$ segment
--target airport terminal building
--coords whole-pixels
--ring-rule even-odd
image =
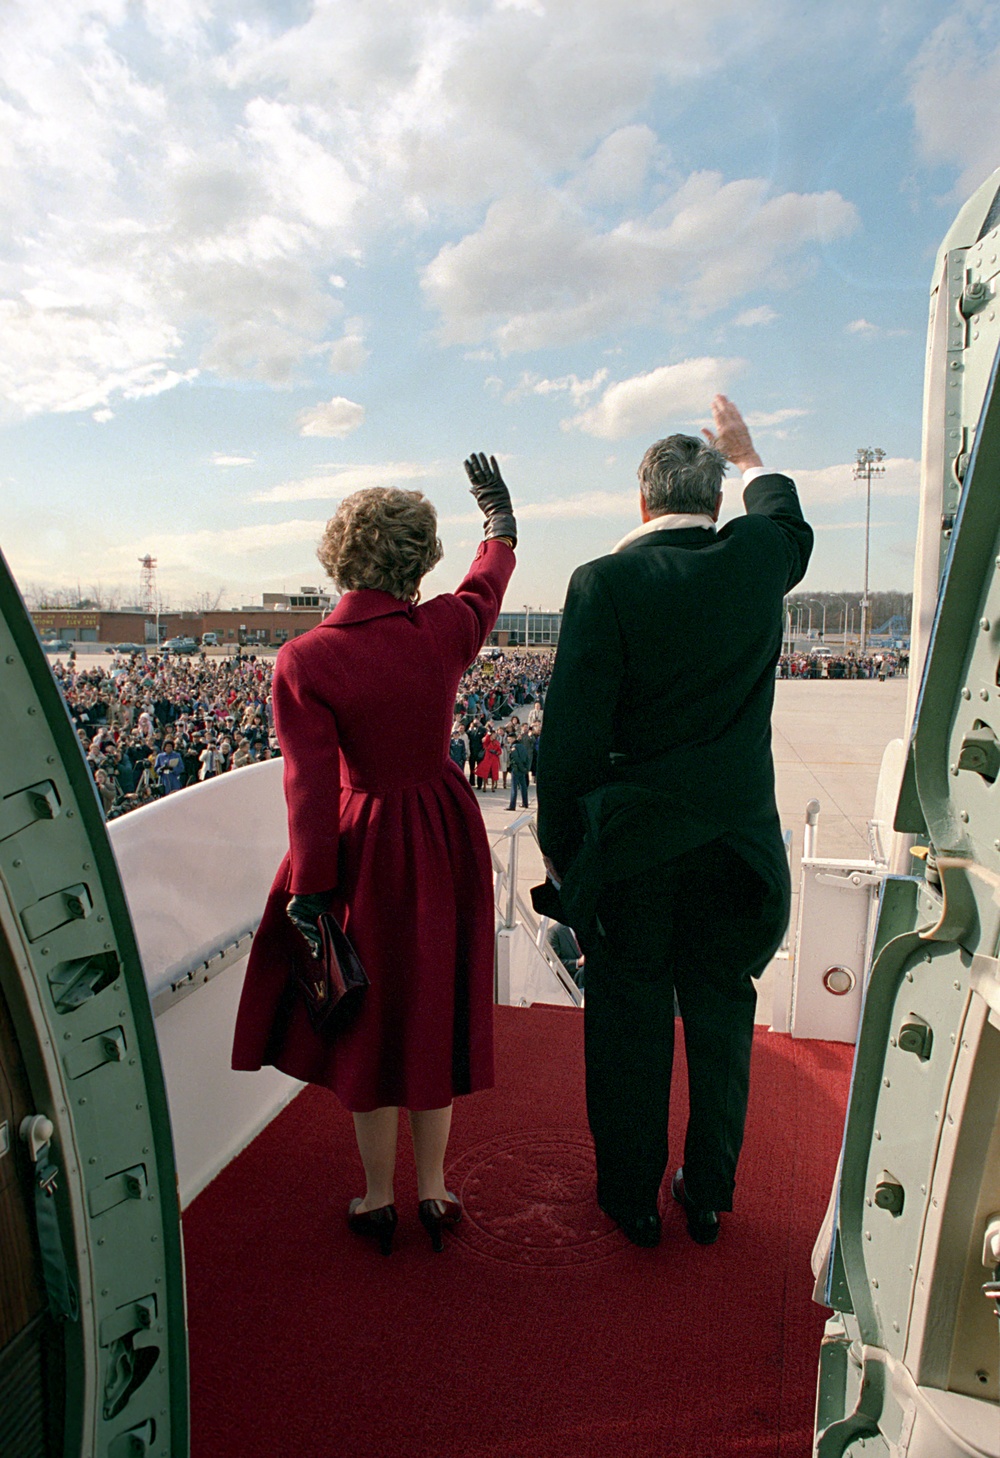
[[[203,612],[183,610],[162,611],[159,615],[134,607],[112,610],[83,606],[32,610],[31,616],[42,639],[104,644],[131,643],[151,646],[175,637],[193,637],[200,642],[206,633],[217,635],[220,647],[276,647],[318,625],[336,603],[338,597],[305,587],[296,594],[263,593],[261,604]],[[558,640],[562,613],[527,611],[502,613],[488,641],[490,646],[513,647],[554,647]]]
[[[253,647],[278,646],[317,625],[335,604],[337,597],[306,587],[296,594],[264,593],[261,604],[200,612],[192,610],[145,611],[138,606],[109,610],[82,606],[33,610],[31,616],[42,639],[109,644],[128,643],[153,646],[175,637],[191,637],[201,641],[205,633],[216,634],[221,647]]]

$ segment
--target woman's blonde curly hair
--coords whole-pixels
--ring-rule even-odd
[[[334,516],[328,522],[317,550],[318,560],[340,590],[379,589],[407,602],[415,597],[422,577],[440,561],[444,551],[437,535],[436,509],[420,491],[408,491],[390,487],[369,487],[345,497]]]

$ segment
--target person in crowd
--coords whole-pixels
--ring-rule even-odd
[[[114,805],[116,794],[114,784],[103,768],[98,768],[95,773],[95,781],[105,817],[109,816]]]
[[[515,811],[518,790],[522,798],[522,808],[528,808],[528,780],[533,754],[533,742],[530,729],[525,725],[514,742],[510,752],[511,785],[509,811]]]
[[[814,541],[791,479],[764,469],[737,406],[717,395],[706,440],[674,435],[649,447],[639,468],[641,524],[609,554],[576,569],[569,584],[559,645],[545,708],[545,731],[539,771],[538,835],[565,922],[575,928],[586,956],[585,1044],[587,1109],[596,1152],[598,1204],[635,1244],[652,1247],[660,1240],[659,1192],[665,1172],[676,989],[688,1060],[690,1107],[684,1159],[671,1184],[692,1238],[707,1245],[719,1236],[719,1212],[731,1210],[747,1103],[756,993],[754,983],[781,942],[790,904],[789,874],[775,800],[770,725],[785,595],[804,575]],[[717,529],[727,459],[744,472],[744,515]],[[579,734],[579,704],[589,697],[587,734]]]
[[[456,718],[452,726],[449,747],[449,756],[464,776],[466,763],[469,756],[469,742],[460,718]]]
[[[483,743],[485,735],[485,726],[477,719],[473,719],[467,729],[467,734],[469,749],[470,781],[477,790],[483,788],[479,770],[483,755]]]
[[[508,785],[508,779],[510,771],[510,759],[511,751],[516,741],[516,732],[508,722],[501,732],[500,765],[502,780],[502,789],[506,792]]]
[[[527,730],[532,753],[530,772],[537,786],[539,754],[542,728],[541,724],[535,724],[534,726],[528,725]]]
[[[214,735],[209,735],[206,745],[199,755],[199,767],[198,777],[200,781],[205,782],[214,778],[221,772],[222,761]]]
[[[184,762],[182,757],[177,751],[172,739],[164,738],[162,751],[155,758],[154,767],[160,779],[165,794],[170,794],[182,788],[184,781]]]
[[[500,770],[500,757],[501,743],[492,727],[488,726],[484,735],[482,743],[482,757],[478,765],[477,774],[479,782],[481,788],[485,789],[488,781],[490,793],[495,792],[499,778]]]
[[[239,736],[237,740],[237,745],[232,760],[232,768],[236,769],[245,767],[253,763],[253,757],[251,750],[245,737]]]
[[[460,679],[495,624],[515,560],[516,528],[508,490],[494,459],[475,454],[465,463],[473,494],[485,518],[485,539],[457,591],[419,603],[420,580],[441,558],[434,508],[420,492],[373,486],[346,497],[327,526],[318,552],[322,564],[344,594],[327,620],[280,650],[272,683],[277,732],[284,760],[290,849],[277,874],[248,963],[235,1034],[233,1067],[252,1070],[270,1062],[297,1078],[331,1088],[352,1112],[366,1186],[347,1208],[350,1230],[375,1239],[388,1255],[397,1221],[394,1186],[399,1109],[408,1109],[417,1176],[419,1217],[439,1251],[445,1229],[461,1218],[461,1205],[445,1185],[444,1166],[454,1098],[492,1085],[494,914],[490,849],[475,796],[449,754],[449,732]],[[293,945],[319,946],[318,916],[329,909],[340,919],[371,981],[359,1011],[331,1042],[314,1032],[303,1003],[285,996]]]
[[[229,771],[232,766],[233,746],[228,734],[224,734],[218,746],[220,764],[219,765],[219,773],[224,773]]]

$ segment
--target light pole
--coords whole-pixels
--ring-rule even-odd
[[[867,480],[864,574],[864,588],[861,608],[860,652],[863,656],[866,651],[869,628],[869,565],[870,543],[871,487],[872,476],[884,475],[884,468],[880,463],[885,457],[885,452],[880,448],[858,448],[856,455],[854,474],[854,480]]]
[[[811,599],[810,602],[822,609],[822,625],[820,631],[820,640],[825,642],[826,626],[826,617],[827,605],[825,601],[815,599]],[[810,614],[810,628],[811,626],[811,612]]]
[[[847,637],[847,623],[849,602],[846,598],[837,597],[835,600],[843,604],[842,642],[843,647],[846,649]]]

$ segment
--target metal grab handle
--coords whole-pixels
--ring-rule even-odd
[[[58,1320],[77,1321],[79,1314],[78,1294],[66,1259],[54,1196],[57,1188],[59,1168],[51,1159],[51,1142],[54,1132],[53,1123],[44,1115],[33,1115],[22,1120],[19,1130],[22,1140],[27,1144],[35,1175],[35,1214],[44,1283],[51,1315]]]

